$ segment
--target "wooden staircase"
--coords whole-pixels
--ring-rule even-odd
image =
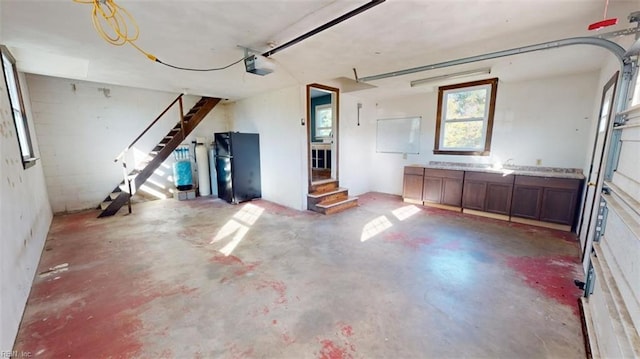
[[[348,195],[348,189],[339,187],[338,180],[330,180],[311,185],[310,192],[307,196],[308,200],[308,209],[317,212],[325,214],[331,214],[339,212],[358,206],[358,197],[353,197]]]
[[[138,168],[128,173],[128,177],[131,182],[132,193],[135,193],[154,172],[171,154],[222,99],[218,98],[202,97],[181,119],[151,151],[148,157],[149,161],[138,166]],[[101,212],[98,218],[111,216],[118,212],[119,209],[128,202],[131,196],[127,183],[123,180],[105,198],[100,205]],[[131,148],[153,124],[177,102],[179,102],[182,116],[182,94],[168,107],[167,107],[145,131],[140,135],[133,142],[127,149]],[[116,161],[122,157],[119,156]]]

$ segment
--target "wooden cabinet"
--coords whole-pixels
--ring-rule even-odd
[[[463,181],[464,177],[464,171],[433,169],[424,169],[424,180],[422,200],[425,202],[459,207],[461,205]]]
[[[463,187],[463,179],[464,173],[461,171],[456,171],[458,172],[456,176],[457,178],[443,178],[442,188],[443,188],[441,200],[441,203],[447,205],[459,207],[461,206]]]
[[[514,187],[512,216],[568,225],[573,225],[576,217],[576,210],[581,184],[581,180],[575,179],[540,177],[526,176],[516,176]]]
[[[438,204],[508,216],[573,226],[576,216],[576,212],[582,180],[574,179],[513,175],[506,175],[495,173],[454,170],[435,169],[412,166],[404,167],[403,189],[403,198],[409,202],[429,204]]]
[[[491,173],[471,172],[466,172],[464,180],[462,203],[463,208],[505,215],[509,215],[511,208],[511,199],[513,190],[514,176]]]
[[[405,167],[404,171],[403,188],[403,198],[406,200],[422,201],[423,191],[423,178],[424,168],[420,167]]]
[[[513,198],[511,212],[512,216],[531,219],[539,219],[542,197],[542,188],[517,184],[517,176],[515,185],[514,183]]]

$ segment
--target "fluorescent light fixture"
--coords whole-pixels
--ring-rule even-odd
[[[483,68],[481,69],[477,69],[448,74],[426,78],[412,81],[410,83],[411,87],[420,86],[425,84],[447,79],[451,79],[471,76],[485,74],[491,74],[491,68]]]

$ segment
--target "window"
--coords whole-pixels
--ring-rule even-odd
[[[8,91],[10,106],[12,111],[19,145],[22,157],[23,167],[28,168],[35,164],[35,159],[26,116],[25,114],[23,101],[18,80],[18,74],[15,65],[15,61],[5,46],[0,46],[2,61],[1,60],[6,86]]]
[[[479,155],[484,156],[489,155],[498,78],[447,86],[439,87],[434,154],[467,155]]]
[[[328,104],[324,105],[319,105],[315,107],[315,138],[330,138],[332,134],[332,104]]]

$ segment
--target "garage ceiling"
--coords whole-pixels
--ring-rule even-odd
[[[91,6],[66,1],[2,0],[0,4],[0,41],[10,47],[17,59],[19,68],[26,72],[113,84],[176,92],[185,91],[195,94],[237,99],[296,84],[320,83],[341,77],[353,78],[352,68],[357,68],[360,77],[567,37],[593,35],[585,29],[589,23],[603,19],[604,0],[490,0],[414,1],[390,0],[272,56],[277,68],[274,73],[263,77],[246,73],[241,63],[219,72],[195,73],[171,69],[150,61],[130,46],[114,47],[101,40],[93,29],[90,16]],[[186,67],[219,67],[243,57],[242,45],[264,52],[272,44],[279,45],[361,5],[367,1],[293,0],[273,1],[143,1],[121,0],[117,3],[133,14],[140,27],[139,46],[166,62]],[[490,62],[410,75],[373,82],[379,88],[360,92],[364,96],[384,97],[393,94],[425,91],[408,87],[411,80],[490,65],[495,75],[506,81],[516,81],[528,78],[589,71],[599,68],[608,52],[586,46],[577,46],[501,59]],[[619,17],[619,24],[603,31],[628,28],[628,13],[638,9],[638,1],[610,1],[608,17]]]

